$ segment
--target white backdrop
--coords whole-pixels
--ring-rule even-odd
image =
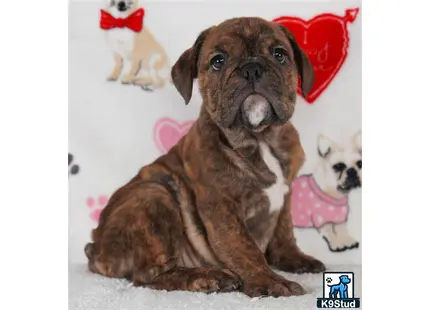
[[[201,102],[196,89],[189,105],[185,106],[182,98],[171,84],[151,92],[143,90],[136,86],[123,85],[119,82],[110,82],[106,80],[113,67],[113,58],[99,25],[100,9],[106,0],[94,1],[72,1],[70,5],[69,32],[69,153],[73,154],[73,160],[69,165],[69,257],[71,262],[85,262],[83,247],[90,239],[90,230],[96,226],[97,216],[111,193],[134,176],[140,167],[151,162],[182,134],[186,132],[187,126],[196,118]],[[345,18],[347,9],[360,7],[361,1],[334,0],[330,1],[233,1],[227,2],[214,1],[182,2],[141,1],[141,6],[145,9],[144,26],[148,28],[165,51],[171,66],[183,51],[192,45],[199,32],[228,18],[240,16],[259,16],[271,20],[283,16],[295,16],[308,20],[319,14],[330,13]],[[294,121],[299,131],[308,160],[299,174],[312,174],[321,160],[317,151],[317,136],[324,134],[344,147],[357,131],[361,129],[361,11],[355,19],[346,23],[349,41],[344,50],[347,54],[345,61],[329,85],[311,105],[299,96]],[[303,250],[321,259],[328,264],[361,264],[361,247],[340,252],[331,252],[327,244],[314,228],[296,228],[298,243]],[[349,195],[349,210],[347,224],[350,235],[360,243],[361,237],[361,190],[354,190]]]

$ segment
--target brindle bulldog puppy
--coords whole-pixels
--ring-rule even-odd
[[[192,96],[193,80],[197,79],[203,100],[200,115],[188,133],[166,154],[141,169],[137,175],[113,194],[101,215],[98,227],[92,233],[93,242],[84,247],[90,270],[108,277],[126,277],[136,285],[165,290],[185,290],[210,293],[240,290],[250,296],[287,296],[305,294],[304,289],[297,283],[288,280],[274,272],[269,265],[284,271],[295,272],[320,272],[325,270],[323,263],[303,253],[296,245],[290,212],[290,185],[303,163],[305,157],[297,132],[290,121],[295,107],[297,82],[300,76],[302,90],[305,95],[313,85],[313,71],[308,59],[287,29],[275,23],[258,18],[234,18],[203,31],[192,46],[181,55],[172,69],[172,80],[187,104]]]

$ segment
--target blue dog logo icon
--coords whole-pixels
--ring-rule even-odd
[[[351,283],[351,279],[346,275],[341,275],[339,278],[339,283],[337,284],[332,285],[328,284],[329,288],[330,286],[329,298],[333,298],[333,299],[337,298],[342,299],[348,299],[348,284]]]
[[[322,292],[323,297],[317,298],[317,308],[327,308],[331,309],[336,308],[360,308],[360,298],[355,297],[355,285],[356,287],[354,272],[342,271],[343,272],[333,271],[324,272],[323,277],[323,288]]]

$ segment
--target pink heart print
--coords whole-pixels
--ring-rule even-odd
[[[194,122],[195,121],[188,121],[180,123],[173,119],[166,117],[158,120],[154,127],[153,135],[155,144],[159,151],[163,153],[167,153],[174,145],[178,143],[181,138],[188,132]]]
[[[90,214],[91,219],[96,222],[100,221],[99,220],[100,215],[103,209],[106,205],[108,201],[108,197],[103,195],[104,196],[99,196],[97,200],[92,197],[88,197],[87,200],[87,206],[92,210]]]

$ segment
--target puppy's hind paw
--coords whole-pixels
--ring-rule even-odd
[[[190,290],[195,291],[208,293],[212,293],[217,292],[219,293],[236,291],[241,285],[239,278],[226,271],[215,270],[190,282]]]

